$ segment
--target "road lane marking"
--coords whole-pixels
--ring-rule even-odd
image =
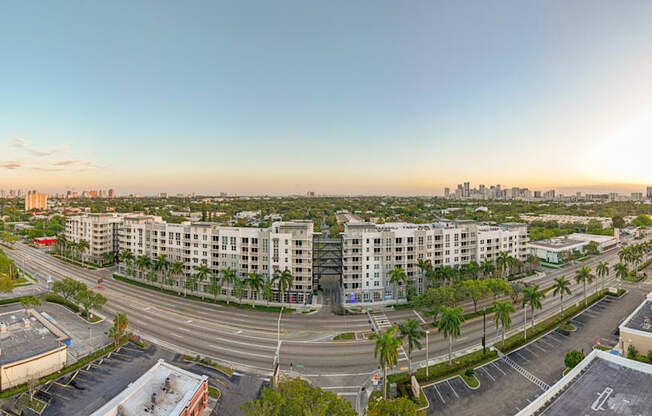
[[[415,310],[413,310],[414,314],[420,319],[423,324],[426,324],[426,322],[422,316]]]

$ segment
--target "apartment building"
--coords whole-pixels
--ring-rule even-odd
[[[65,234],[66,240],[78,243],[82,240],[89,242],[89,248],[84,254],[87,260],[98,264],[102,262],[103,256],[107,253],[119,253],[119,243],[118,232],[123,216],[116,213],[88,213],[83,215],[68,217],[65,228]]]
[[[449,267],[458,268],[473,261],[480,263],[485,260],[495,261],[499,252],[506,252],[523,262],[527,257],[527,225],[518,223],[511,223],[494,226],[483,225],[472,221],[443,221],[433,224],[388,223],[384,224],[362,223],[347,223],[342,238],[342,287],[346,303],[360,303],[388,301],[406,297],[405,287],[398,286],[394,294],[394,285],[389,283],[389,273],[396,265],[405,270],[408,279],[414,282],[418,293],[422,293],[424,288],[424,278],[417,265],[419,260],[429,260],[434,268]]]
[[[130,250],[135,257],[144,255],[154,259],[163,253],[170,262],[182,261],[186,275],[194,274],[194,269],[202,265],[208,266],[215,275],[228,268],[234,270],[239,278],[244,279],[253,271],[271,279],[276,270],[291,270],[294,279],[283,301],[290,303],[311,303],[313,288],[312,273],[312,253],[313,223],[309,221],[275,222],[268,228],[238,227],[228,227],[206,222],[186,222],[179,224],[169,224],[156,217],[138,216],[125,216],[119,231],[119,245],[121,250]],[[199,282],[198,290],[203,292],[210,281]],[[224,287],[221,294],[227,295],[230,288]],[[275,294],[280,301],[280,290]]]
[[[25,212],[33,210],[43,210],[47,209],[47,204],[48,194],[41,194],[34,191],[28,191],[25,197]]]

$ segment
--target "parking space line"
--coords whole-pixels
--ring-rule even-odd
[[[453,392],[458,399],[460,398],[459,396],[453,388],[449,381],[450,380],[446,380],[446,381]]]
[[[489,364],[493,365],[493,366],[499,371],[504,375],[506,375],[506,373],[499,367],[493,362]]]
[[[545,349],[536,344],[536,342],[529,345],[537,348],[543,352],[548,352]],[[539,341],[538,339],[537,343]]]
[[[439,397],[443,404],[447,404],[446,403],[443,398],[443,397],[439,391],[436,384],[433,385]]]
[[[549,337],[546,336],[547,340],[545,341],[549,342],[553,342],[557,344],[555,346],[563,344],[558,340],[551,336]],[[551,332],[550,334],[552,334]]]
[[[542,338],[540,338],[539,341],[545,345],[552,348],[554,348],[557,346],[554,344],[552,344],[547,341]]]
[[[515,354],[522,358],[523,359],[527,362],[531,361],[522,354],[520,354],[520,351],[514,351],[513,354]]]
[[[487,368],[481,367],[484,372],[494,381],[496,381],[496,379],[485,369]]]
[[[528,345],[528,347],[523,348],[522,351],[524,351],[533,355],[536,357],[539,357],[538,353],[536,353],[530,350]],[[545,350],[544,351],[545,353]]]

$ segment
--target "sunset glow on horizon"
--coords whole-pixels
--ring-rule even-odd
[[[652,183],[652,54],[652,2],[633,1],[624,6],[615,2],[448,2],[416,1],[407,5],[389,1],[331,2],[250,2],[245,5],[193,2],[192,6],[166,2],[63,3],[47,6],[22,2],[5,4],[1,15],[3,64],[0,68],[0,189],[19,188],[51,192],[111,187],[120,193],[180,192],[258,194],[365,194],[438,195],[462,182],[546,190],[612,192],[640,192]]]

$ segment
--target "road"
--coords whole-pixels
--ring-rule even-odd
[[[189,300],[137,287],[111,278],[111,272],[106,270],[84,270],[59,260],[37,249],[18,243],[13,250],[5,250],[7,255],[33,275],[42,279],[49,274],[55,280],[70,277],[83,281],[92,288],[100,277],[104,278],[103,294],[108,300],[102,311],[109,314],[124,312],[129,316],[131,330],[160,344],[178,351],[207,356],[241,370],[266,376],[270,374],[277,345],[279,314],[246,310]],[[342,332],[372,331],[366,315],[338,316],[327,313],[307,314],[293,313],[280,315],[280,360],[283,371],[292,370],[320,386],[346,396],[357,396],[360,388],[379,368],[373,356],[374,344],[368,341],[332,342],[331,337]],[[460,338],[455,342],[455,351],[459,355],[478,347],[482,337],[482,319],[475,319],[465,324]],[[537,283],[543,286],[553,278],[563,274],[571,280],[575,269],[587,265],[594,267],[602,259],[613,265],[617,260],[617,252],[613,251],[602,256],[559,271],[551,272]],[[448,342],[435,331],[429,337],[429,358],[431,363],[447,358]],[[543,300],[543,308],[536,313],[537,320],[558,312],[560,300],[550,295]],[[384,313],[391,323],[418,317],[412,309]],[[565,299],[566,305],[583,300],[582,286],[572,283],[573,294]],[[412,352],[413,366],[425,366],[426,348]],[[513,317],[512,332],[522,330],[523,315],[520,308]],[[407,368],[407,355],[402,351],[396,371]],[[495,334],[493,321],[487,319],[487,335]],[[614,284],[615,278],[611,273],[606,284]],[[588,288],[591,294],[596,288],[595,284]],[[464,306],[467,311],[473,307]]]

